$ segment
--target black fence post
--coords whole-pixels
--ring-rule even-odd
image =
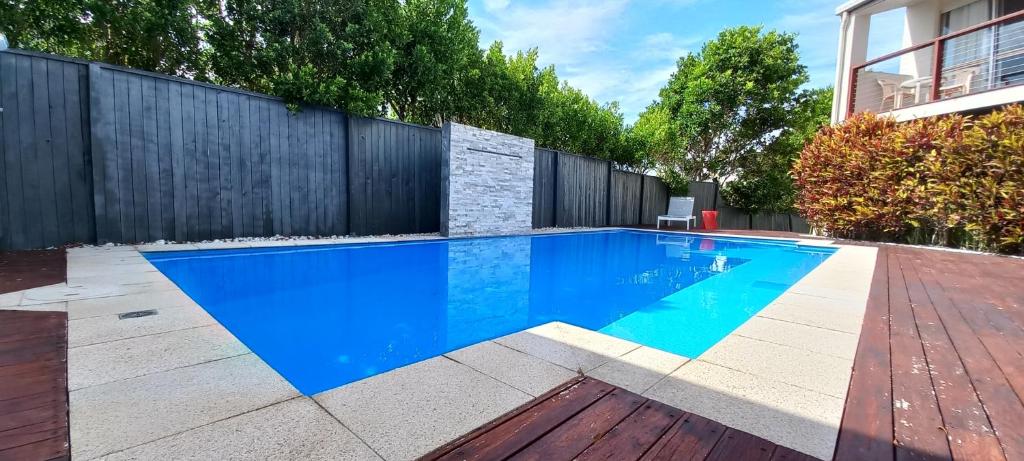
[[[607,166],[606,181],[606,206],[605,227],[611,226],[612,196],[612,171],[613,169],[611,161],[606,161]]]
[[[559,223],[559,187],[560,179],[559,175],[560,173],[561,151],[554,151],[553,176],[554,186],[552,195],[553,207],[553,227],[561,227]]]
[[[645,191],[646,175],[641,172],[640,179],[640,194],[638,216],[637,225],[643,225],[644,210],[645,200]]]

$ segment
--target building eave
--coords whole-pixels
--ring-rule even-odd
[[[866,5],[874,2],[874,0],[848,0],[836,8],[835,13],[837,15],[841,15],[844,13],[853,11],[862,7]]]

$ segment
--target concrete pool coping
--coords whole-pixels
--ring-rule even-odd
[[[561,323],[548,324],[487,341],[305,398],[147,262],[138,251],[243,248],[286,245],[343,244],[438,239],[436,235],[413,236],[155,245],[89,247],[68,250],[68,282],[0,297],[0,307],[69,311],[69,369],[73,455],[84,460],[109,454],[111,459],[150,458],[166,452],[186,456],[254,457],[283,452],[295,458],[408,459],[425,453],[512,409],[581,372],[652,398],[820,458],[831,457],[840,421],[874,266],[876,248],[838,245],[810,239],[806,244],[834,248],[838,251],[756,315],[695,360]],[[117,313],[156,308],[158,315],[118,321]],[[707,237],[757,239],[753,237],[707,233]],[[541,230],[543,234],[607,229]]]

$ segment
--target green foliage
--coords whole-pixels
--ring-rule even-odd
[[[534,139],[538,146],[602,158],[616,162],[621,168],[639,169],[636,150],[629,149],[623,126],[623,117],[616,103],[601,105],[579,90],[558,79],[553,66],[539,68],[537,64],[538,50],[533,49],[510,56],[504,56],[501,42],[494,42],[484,56],[477,96],[482,102],[477,104],[478,112],[469,111],[461,120],[480,127]]]
[[[644,145],[625,133],[622,115],[616,103],[600,104],[558,78],[553,67],[538,68],[536,49],[506,56],[499,41],[484,52],[478,48],[479,32],[469,19],[466,0],[6,0],[0,4],[0,30],[8,34],[13,46],[117,64],[227,85],[283,97],[293,108],[303,103],[334,107],[361,115],[396,117],[401,120],[438,126],[448,119],[535,139],[540,146],[608,159],[627,169],[649,170],[654,162],[642,156]]]
[[[706,43],[700,52],[680,59],[676,71],[662,90],[655,110],[667,111],[678,148],[669,151],[658,159],[660,163],[693,180],[722,180],[737,175],[747,158],[763,152],[777,136],[778,131],[784,129],[798,89],[808,79],[805,67],[799,63],[794,35],[745,26],[723,30],[715,40]]]
[[[213,0],[6,0],[0,3],[0,30],[8,36],[11,47],[42,51],[204,80],[207,75],[207,54],[202,47],[202,31],[205,26],[205,18],[217,11],[218,3]]]
[[[655,104],[644,111],[633,125],[627,128],[625,135],[625,148],[632,153],[636,169],[640,171],[645,171],[655,168],[658,159],[667,158],[678,150],[678,138],[672,130],[672,120],[669,112],[659,105]]]
[[[468,122],[483,128],[524,137],[535,138],[539,129],[538,121],[542,111],[544,101],[540,93],[541,73],[537,66],[538,51],[533,49],[510,56],[504,54],[502,42],[498,41],[492,44],[485,55],[477,89],[481,97],[481,107],[487,109],[477,111]]]
[[[1008,253],[1024,254],[1024,106],[1017,104],[978,118],[963,133],[963,142],[945,146],[943,157],[935,156],[925,163],[930,178],[925,195],[932,199],[934,216],[944,220],[947,227],[961,226],[984,248],[989,248]]]
[[[659,177],[665,182],[671,195],[676,196],[688,195],[689,184],[690,180],[686,177],[676,170],[669,168],[661,168],[658,173]]]
[[[830,87],[803,91],[792,101],[787,117],[786,125],[763,151],[757,154],[744,157],[736,179],[727,183],[722,190],[723,197],[728,204],[752,214],[764,212],[771,213],[786,213],[792,211],[796,190],[789,172],[803,147],[821,127],[829,124],[833,91]]]
[[[543,103],[539,128],[535,138],[537,144],[545,147],[597,157],[625,165],[633,164],[632,156],[623,147],[623,117],[616,102],[600,105],[581,91],[558,80],[552,67],[542,72],[540,93]]]
[[[395,69],[396,53],[389,44],[390,37],[397,33],[395,23],[399,13],[399,5],[396,0],[334,1],[280,0],[225,0],[223,14],[212,16],[207,40],[212,50],[210,54],[211,67],[217,83],[245,88],[282,97],[293,103],[300,102],[342,108],[360,114],[378,115],[383,101],[385,88],[389,85],[389,74]]]
[[[1024,107],[1014,105],[974,119],[958,116],[935,117],[899,124],[892,119],[867,113],[854,116],[840,125],[822,129],[806,147],[792,169],[799,191],[796,206],[812,225],[833,236],[898,241],[907,241],[987,249],[1009,253],[1024,253],[1024,148]]]
[[[468,9],[465,0],[405,0],[396,19],[396,32],[391,39],[391,45],[396,53],[395,66],[386,89],[386,101],[396,117],[401,120],[431,125],[439,125],[446,120],[458,120],[461,115],[476,110],[479,99],[474,96],[475,81],[479,79],[483,56],[478,47],[479,32],[468,18]]]

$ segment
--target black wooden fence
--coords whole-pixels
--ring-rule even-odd
[[[87,68],[83,64],[66,60],[38,58],[11,53],[0,53],[0,178],[0,248],[38,248],[73,241],[92,242],[96,239],[94,215],[92,211],[92,171],[90,153]]]
[[[165,239],[181,241],[269,235],[328,235],[437,232],[439,228],[441,130],[382,119],[359,118],[331,109],[307,107],[292,113],[279,98],[174,77],[36,53],[11,50],[0,54],[0,215],[0,249],[38,248],[73,242],[139,242]]]
[[[40,248],[74,242],[138,242],[162,240],[190,241],[251,236],[290,235],[360,235],[437,232],[440,226],[441,142],[439,129],[380,119],[360,118],[330,109],[307,107],[293,114],[279,98],[169,76],[38,53],[10,50],[0,54],[0,249]],[[538,149],[535,168],[534,227],[651,224],[667,205],[667,189],[659,179],[613,170],[608,161]]]
[[[534,205],[533,220],[535,228],[548,227],[590,227],[653,224],[657,215],[664,214],[667,208],[668,196],[667,186],[659,178],[615,170],[610,161],[539,148],[535,150],[534,185]]]
[[[718,226],[723,229],[743,229],[781,231],[788,231],[806,233],[810,232],[810,227],[803,218],[795,214],[769,214],[765,213],[752,215],[725,204],[721,196],[720,188],[709,182],[689,182],[687,195],[695,197],[694,211],[697,221],[697,228],[703,227],[702,210],[718,210]]]

